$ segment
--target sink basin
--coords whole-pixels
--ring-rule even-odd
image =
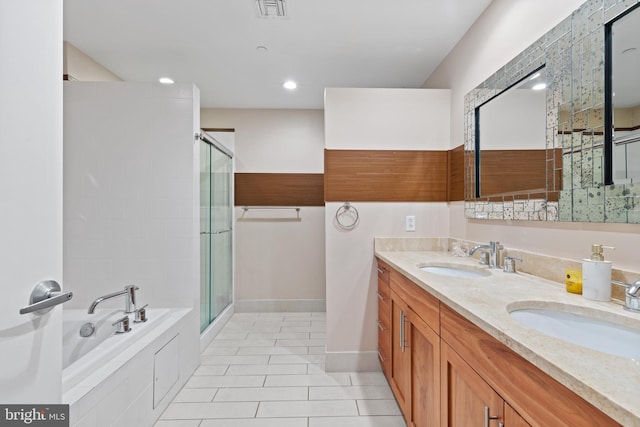
[[[484,277],[490,275],[489,270],[468,266],[440,263],[442,264],[422,264],[417,266],[420,270],[443,276],[456,277]]]
[[[598,316],[597,310],[593,310],[592,316],[570,312],[579,308],[572,309],[570,305],[556,309],[532,308],[521,308],[510,311],[510,315],[524,325],[545,334],[570,343],[608,354],[635,359],[640,359],[640,330],[635,329],[593,316]],[[616,316],[606,312],[602,312],[607,316]]]

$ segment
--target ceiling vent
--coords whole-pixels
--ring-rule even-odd
[[[281,18],[286,17],[286,5],[285,0],[255,0],[258,16],[264,18]]]

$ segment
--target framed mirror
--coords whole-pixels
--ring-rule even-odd
[[[465,217],[479,219],[531,220],[589,222],[640,223],[640,162],[636,161],[636,153],[640,154],[640,107],[636,117],[636,107],[640,105],[640,79],[624,77],[626,73],[634,77],[640,68],[640,63],[630,63],[636,48],[640,58],[640,30],[640,0],[589,0],[563,21],[465,96]],[[484,143],[481,106],[544,66],[547,80],[544,132],[545,169],[536,176],[536,180],[544,180],[545,185],[534,184],[508,192],[493,192],[482,188]],[[504,181],[516,175],[504,173]],[[629,44],[629,40],[638,41],[637,46]],[[501,156],[502,164],[508,157]],[[515,143],[509,149],[518,149]]]
[[[629,184],[640,181],[640,79],[638,75],[640,68],[640,10],[637,4],[605,24],[605,184]]]

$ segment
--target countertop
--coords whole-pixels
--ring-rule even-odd
[[[590,301],[579,295],[567,293],[563,285],[531,275],[521,273],[511,274],[498,269],[491,269],[479,265],[476,259],[455,257],[448,252],[412,251],[376,251],[375,255],[400,272],[434,296],[568,388],[624,426],[640,426],[640,361],[611,355],[562,341],[526,327],[508,314],[511,309],[527,307],[546,308],[567,308],[571,311],[605,319],[640,330],[640,314],[626,312],[619,303]],[[487,269],[489,275],[485,277],[448,277],[419,270],[419,264],[456,265]]]

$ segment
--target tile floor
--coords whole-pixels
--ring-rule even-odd
[[[324,373],[325,327],[325,313],[308,313],[236,313],[201,355],[201,365],[162,415],[155,427],[402,427],[406,426],[386,380],[381,372],[351,373]]]

